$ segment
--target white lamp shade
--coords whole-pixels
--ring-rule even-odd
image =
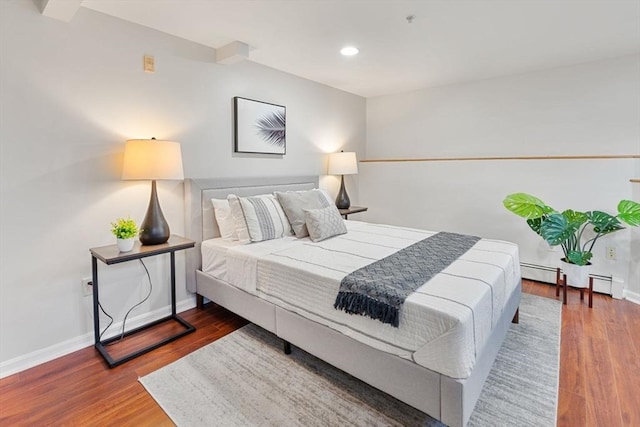
[[[330,175],[344,175],[357,174],[358,172],[357,158],[355,152],[340,152],[330,154],[329,158],[328,173]]]
[[[180,180],[184,179],[183,167],[180,144],[176,142],[151,139],[134,139],[126,142],[122,175],[122,180]]]

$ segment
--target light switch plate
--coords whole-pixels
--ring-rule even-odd
[[[154,73],[155,71],[155,64],[154,57],[149,55],[144,55],[143,66],[144,64],[144,71],[150,73]]]

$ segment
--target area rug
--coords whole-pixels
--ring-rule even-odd
[[[220,426],[443,426],[438,421],[294,347],[291,356],[282,352],[282,340],[256,326],[249,325],[144,377],[139,380],[176,425],[182,427],[215,425]],[[469,422],[469,426],[556,426],[561,305],[559,301],[523,294],[520,309],[520,324],[512,325],[493,367]]]

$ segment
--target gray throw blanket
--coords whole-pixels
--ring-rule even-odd
[[[396,327],[399,325],[399,309],[409,295],[469,250],[481,238],[477,237],[445,232],[440,232],[351,273],[342,279],[339,292],[333,307],[351,314],[365,315]]]

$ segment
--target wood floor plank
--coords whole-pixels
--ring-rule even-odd
[[[628,301],[623,301],[626,303],[622,305],[622,310],[624,319],[624,323],[626,326],[627,331],[630,337],[635,350],[635,354],[640,354],[640,305],[634,304]]]
[[[197,327],[196,332],[113,369],[109,369],[92,346],[0,380],[0,426],[69,425],[139,425],[169,426],[173,425],[166,415],[140,384],[138,378],[156,370],[214,341],[246,324],[245,320],[214,304],[209,304],[202,310],[193,309],[182,313],[183,318]],[[569,290],[568,305],[563,306],[561,341],[561,368],[559,381],[558,426],[638,426],[640,417],[637,399],[639,386],[637,376],[630,373],[638,371],[640,344],[640,306],[601,295],[594,295],[594,308],[589,310],[586,301],[580,302],[578,290]],[[555,286],[523,280],[523,292],[555,299]],[[144,345],[156,335],[150,334],[134,342],[121,343],[121,347]]]
[[[574,393],[561,387],[559,389],[558,411],[557,418],[557,427],[567,427],[586,426],[586,397]]]
[[[588,309],[583,312],[583,322],[585,334],[586,352],[586,370],[584,374],[588,378],[597,378],[597,381],[587,381],[587,426],[607,426],[611,427],[622,426],[622,422],[619,396],[616,387],[615,371],[612,365],[612,361],[609,345],[609,339],[606,328],[606,316],[604,312],[607,306],[613,306],[603,299],[598,298],[594,300],[594,309]]]
[[[615,310],[607,310],[602,312],[606,317],[606,327],[610,354],[613,362],[611,365],[615,373],[616,389],[619,396],[637,396],[640,392],[640,358],[637,348],[640,343],[640,331],[629,326],[628,320],[640,318],[640,309],[625,301]],[[623,426],[640,426],[640,400],[633,403],[628,399],[619,399]]]
[[[574,303],[570,303],[563,309],[563,319],[561,333],[560,384],[562,384],[562,388],[576,395],[584,398],[586,394],[585,378],[584,374],[585,370],[585,357],[584,334],[582,318],[582,308],[578,305]]]

